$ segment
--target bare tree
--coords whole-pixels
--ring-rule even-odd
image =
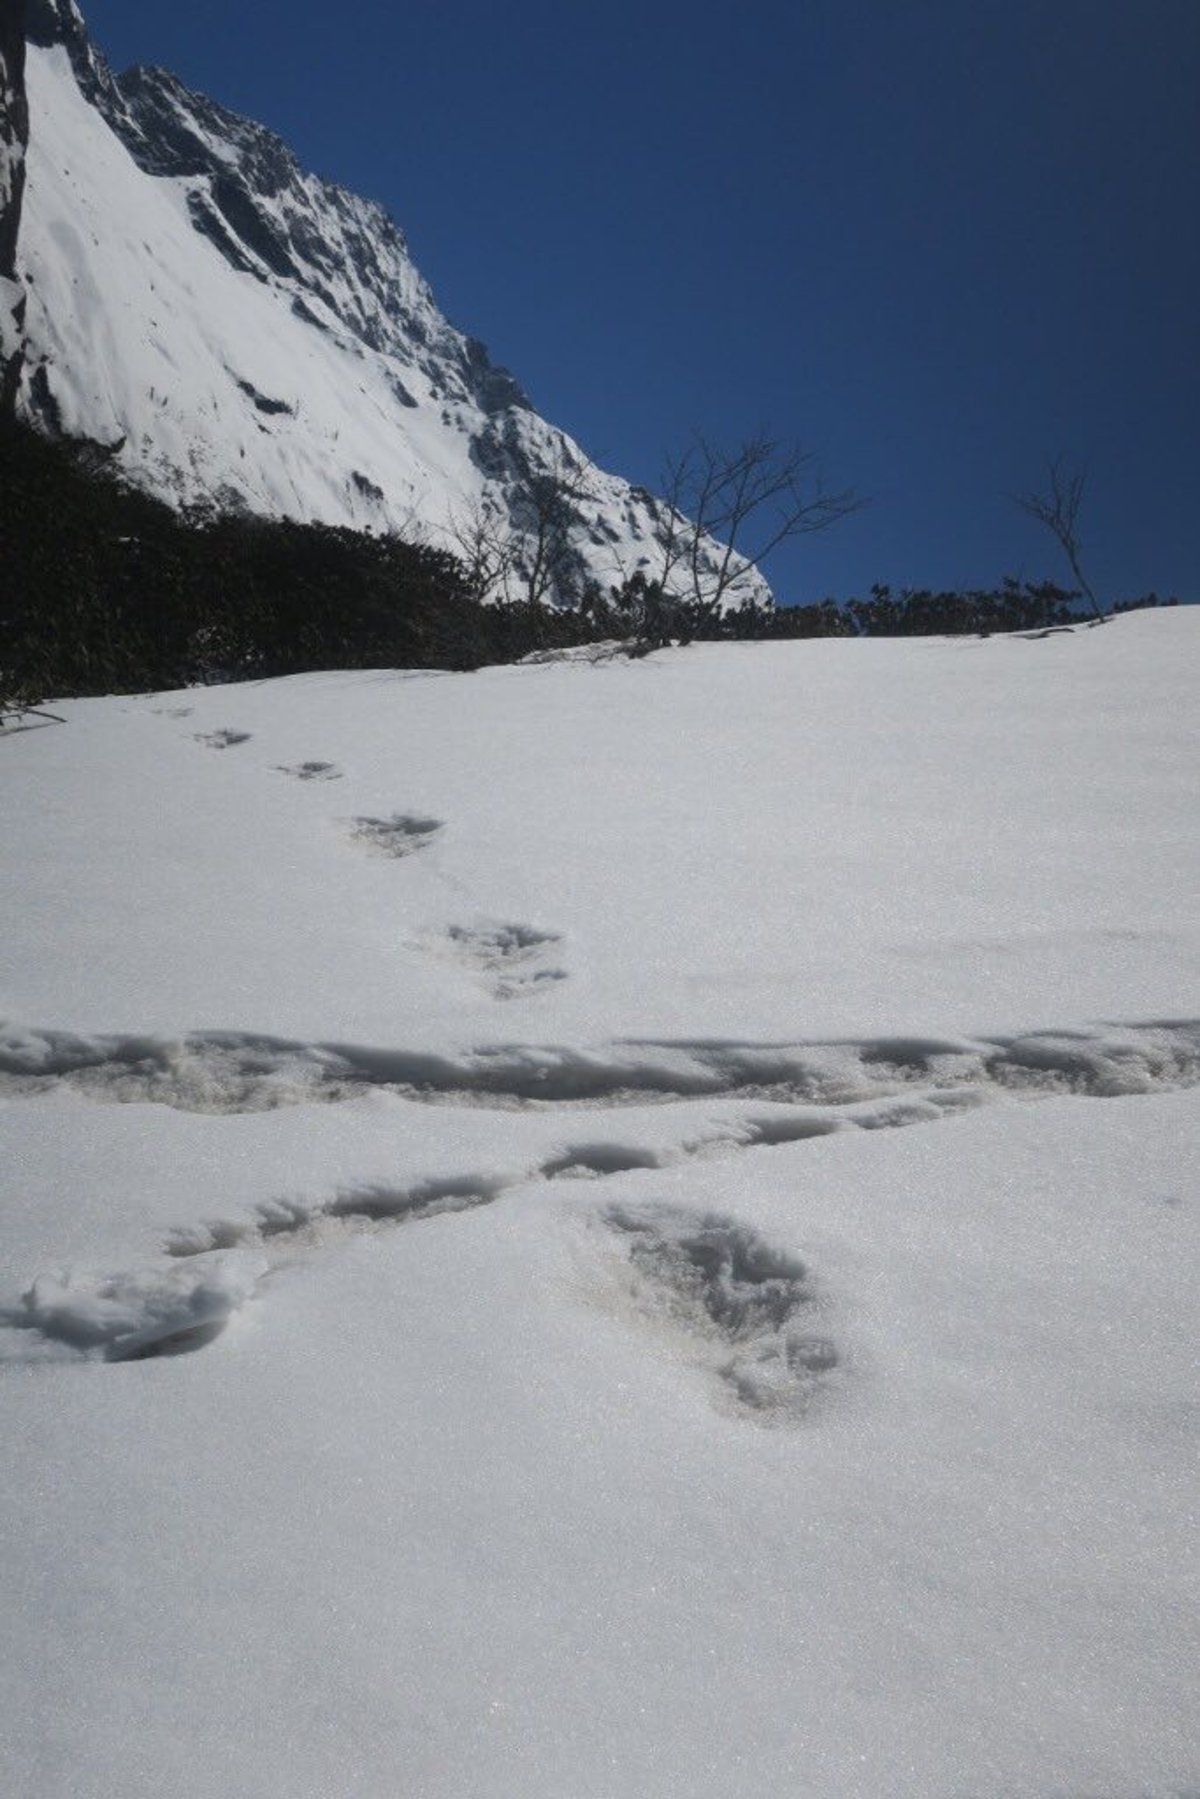
[[[536,605],[557,600],[562,604],[580,596],[582,563],[570,535],[578,522],[577,503],[587,498],[583,472],[563,446],[557,445],[542,467],[525,465],[523,477],[514,482],[507,510],[493,499],[477,501],[452,514],[445,528],[445,539],[464,566],[471,591],[480,599]]]
[[[1092,588],[1083,573],[1080,560],[1081,550],[1078,534],[1078,519],[1086,485],[1086,472],[1065,469],[1060,460],[1048,463],[1048,489],[1045,493],[1014,496],[1015,502],[1021,509],[1048,529],[1063,550],[1075,581],[1090,603],[1096,619],[1103,620],[1104,616]]]
[[[515,546],[510,530],[494,510],[475,500],[463,513],[453,513],[445,530],[451,546],[464,566],[470,591],[475,598],[485,602],[494,598],[511,599],[515,560]]]
[[[681,565],[686,571],[687,596],[708,613],[720,611],[724,598],[786,540],[826,530],[865,503],[851,490],[827,491],[814,454],[758,433],[730,451],[719,449],[698,432],[682,452],[665,460],[661,483],[667,516],[660,544],[662,557],[656,579],[664,590]]]
[[[581,470],[560,443],[545,467],[531,472],[519,494],[515,513],[519,539],[514,551],[514,568],[521,578],[526,602],[533,605],[556,597],[562,603],[576,596],[581,571],[579,556],[571,542],[571,529],[577,521],[576,504],[587,497]]]

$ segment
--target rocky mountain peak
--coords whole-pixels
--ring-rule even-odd
[[[93,438],[111,449],[132,479],[178,502],[423,534],[456,545],[470,529],[510,541],[517,586],[545,575],[545,494],[554,489],[557,550],[548,592],[567,602],[590,582],[606,587],[639,571],[651,579],[662,559],[663,515],[650,496],[596,467],[569,437],[539,416],[514,375],[493,362],[482,342],[449,324],[412,258],[404,234],[382,206],[305,170],[279,134],[194,91],[169,70],[137,66],[115,77],[91,41],[75,0],[30,0],[29,97],[38,124],[28,158],[28,197],[16,261],[29,289],[28,356],[17,404],[45,428]],[[763,598],[766,586],[749,570],[741,592]]]

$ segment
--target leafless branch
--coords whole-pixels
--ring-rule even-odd
[[[826,491],[814,455],[760,433],[726,452],[697,432],[684,452],[666,460],[661,483],[668,515],[658,579],[664,588],[677,565],[686,562],[691,599],[709,610],[718,610],[728,592],[786,540],[826,530],[865,503],[851,490]]]
[[[453,514],[447,527],[447,534],[452,548],[463,564],[472,594],[484,601],[497,597],[507,599],[515,562],[515,548],[510,532],[495,513],[476,500],[462,513]]]
[[[520,496],[523,529],[519,546],[514,553],[514,567],[522,578],[526,602],[539,604],[555,595],[563,601],[577,584],[577,556],[571,542],[571,529],[576,521],[576,504],[587,497],[580,470],[560,443],[546,466],[530,475]]]
[[[1048,463],[1048,490],[1042,494],[1033,493],[1015,496],[1015,504],[1049,530],[1064,552],[1075,581],[1090,603],[1097,620],[1104,616],[1092,588],[1082,571],[1078,521],[1086,486],[1086,471],[1065,469],[1059,459]]]

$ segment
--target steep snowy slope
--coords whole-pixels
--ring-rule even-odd
[[[23,411],[45,428],[98,439],[141,483],[173,499],[353,525],[439,532],[478,513],[523,538],[535,528],[531,492],[547,475],[571,492],[567,587],[591,577],[605,586],[640,568],[653,576],[664,515],[649,494],[597,469],[571,440],[536,414],[514,378],[442,317],[395,224],[380,207],[303,171],[278,137],[195,94],[163,70],[135,69],[115,79],[91,44],[72,0],[33,0],[27,76],[32,139],[18,258],[30,291]],[[751,572],[742,591],[763,596],[763,583]]]

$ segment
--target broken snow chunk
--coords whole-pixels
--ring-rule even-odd
[[[39,1277],[24,1296],[21,1323],[51,1339],[114,1361],[131,1359],[210,1341],[253,1293],[267,1265],[261,1255],[219,1250],[170,1264],[97,1275],[67,1271]]]

